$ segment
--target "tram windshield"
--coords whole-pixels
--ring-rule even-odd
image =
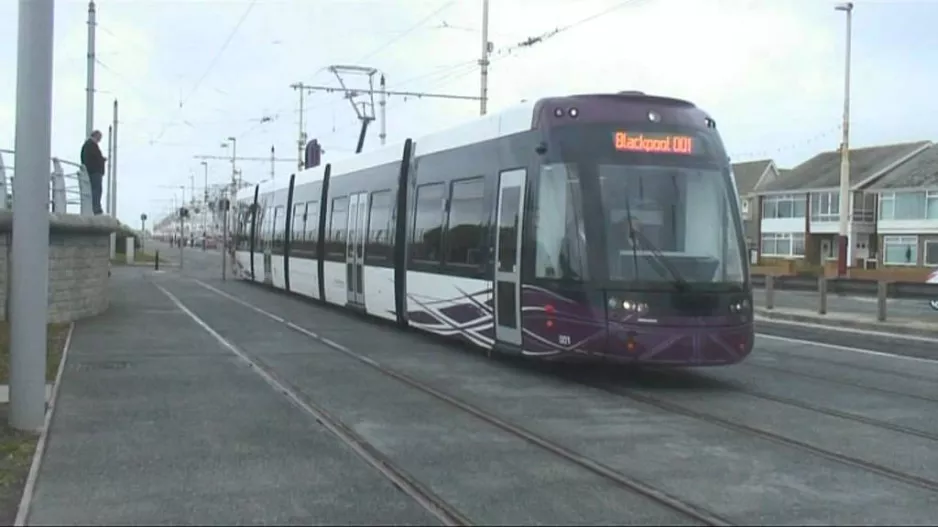
[[[727,177],[718,170],[688,168],[599,164],[597,168],[600,194],[603,206],[607,263],[610,279],[645,282],[662,280],[689,283],[743,283],[744,268],[732,201],[735,197]]]
[[[616,138],[616,149],[599,146],[613,135],[607,127],[571,127],[570,133],[554,137],[552,152],[545,157],[537,179],[535,275],[540,278],[574,281],[597,280],[647,287],[674,286],[740,286],[746,283],[746,268],[741,241],[741,225],[729,166],[720,148],[706,144],[706,137],[679,136],[688,143],[670,143],[671,149],[686,148],[686,152],[652,150],[669,146],[659,142],[627,146],[646,149],[639,151],[626,151],[625,144]]]

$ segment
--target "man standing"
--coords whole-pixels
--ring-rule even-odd
[[[91,186],[93,209],[93,214],[98,215],[103,214],[103,210],[101,204],[103,190],[102,185],[105,168],[106,157],[103,156],[99,147],[102,136],[101,131],[95,130],[83,145],[80,156],[81,162],[85,167],[88,172]]]

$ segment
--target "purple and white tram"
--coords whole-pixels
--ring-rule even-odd
[[[460,338],[484,349],[542,358],[686,366],[726,365],[740,362],[751,352],[754,337],[751,288],[734,177],[714,120],[690,102],[634,92],[545,98],[477,119],[459,127],[307,169],[286,178],[241,191],[237,197],[235,247],[228,253],[238,276],[436,334]]]

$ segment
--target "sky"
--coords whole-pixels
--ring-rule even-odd
[[[155,219],[169,212],[183,185],[201,195],[205,174],[197,155],[229,157],[222,145],[230,135],[237,138],[237,156],[269,159],[272,145],[276,150],[275,177],[288,177],[296,167],[299,93],[289,88],[292,83],[340,86],[327,67],[336,63],[375,67],[386,75],[388,90],[479,96],[482,0],[98,0],[97,7],[94,126],[105,134],[113,119],[113,102],[118,99],[118,218],[137,226],[142,212]],[[794,166],[819,152],[838,148],[843,110],[846,16],[826,0],[491,0],[489,38],[495,49],[489,76],[489,113],[526,99],[574,93],[638,90],[690,100],[714,116],[733,161],[773,158],[782,167]],[[851,110],[851,147],[938,138],[938,54],[938,0],[856,0],[853,20]],[[56,0],[52,155],[76,162],[85,133],[87,0]],[[386,110],[389,144],[465,122],[480,115],[478,101],[391,96]],[[359,123],[349,103],[338,93],[315,92],[306,97],[305,131],[325,147],[324,163],[354,153]],[[3,0],[0,9],[0,148],[14,148],[18,1]],[[271,178],[270,161],[239,161],[245,181],[255,182]],[[208,160],[208,184],[230,181],[230,161]],[[342,76],[348,86],[367,89],[367,77]],[[380,145],[376,123],[366,138],[365,151]],[[517,44],[560,28],[559,32],[529,47]]]

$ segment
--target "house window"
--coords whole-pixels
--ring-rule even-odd
[[[762,235],[762,255],[770,257],[781,257],[785,258],[800,257],[804,256],[804,233],[766,233]]]
[[[767,219],[802,218],[805,216],[805,195],[779,195],[777,196],[767,196],[763,199],[762,214],[762,218]]]
[[[918,261],[917,257],[918,243],[917,236],[885,236],[883,239],[884,251],[884,259],[883,263],[886,265],[916,265]]]
[[[925,265],[930,266],[938,266],[938,240],[929,240],[924,243],[924,255],[925,257],[924,261]]]
[[[839,221],[839,192],[824,192],[811,195],[811,221],[820,222],[834,222]]]
[[[882,193],[880,203],[880,219],[887,220],[909,220],[938,219],[938,191]]]
[[[938,190],[934,191],[928,191],[926,194],[926,219],[933,220],[938,220]]]

